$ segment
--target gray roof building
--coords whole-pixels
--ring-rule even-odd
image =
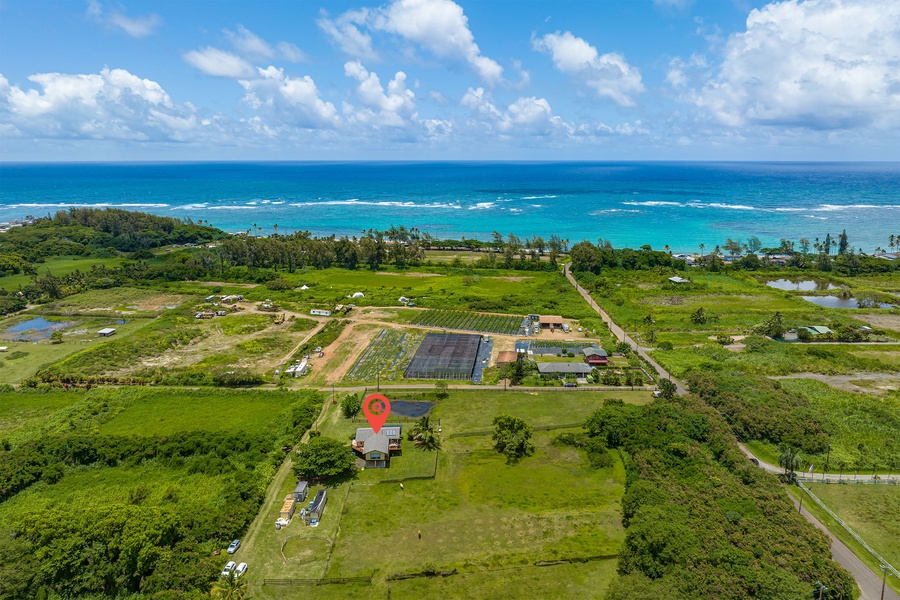
[[[401,434],[402,426],[398,425],[386,425],[381,428],[377,435],[372,428],[357,428],[355,438],[357,442],[365,442],[370,436],[380,435],[390,439],[401,439]]]
[[[582,349],[583,354],[587,357],[593,356],[606,357],[609,355],[607,353],[603,348],[590,347]]]
[[[540,374],[552,374],[565,375],[569,374],[580,375],[587,375],[591,373],[592,369],[589,365],[583,363],[569,362],[550,362],[546,363],[538,363],[537,367]]]

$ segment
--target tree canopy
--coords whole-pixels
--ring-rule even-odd
[[[493,419],[494,431],[492,438],[495,442],[495,448],[507,457],[509,463],[515,462],[534,453],[534,446],[531,440],[533,433],[533,427],[520,418],[505,414],[500,414]]]
[[[327,481],[355,473],[355,457],[348,443],[322,436],[312,437],[309,443],[301,446],[297,451],[294,461],[293,471],[298,478],[313,481]]]

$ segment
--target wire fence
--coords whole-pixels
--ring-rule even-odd
[[[864,548],[874,558],[879,561],[880,565],[888,570],[896,577],[900,577],[900,573],[892,565],[873,549],[848,525],[839,517],[822,501],[810,490],[801,482],[797,481],[797,486],[804,492],[823,510],[832,518]]]

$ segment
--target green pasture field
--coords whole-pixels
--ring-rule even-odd
[[[827,374],[850,374],[858,372],[878,372],[891,373],[896,371],[894,354],[889,351],[882,351],[880,346],[844,344],[807,344],[771,341],[764,341],[756,351],[746,349],[742,352],[733,352],[707,340],[704,344],[688,347],[677,347],[672,350],[658,350],[651,352],[652,357],[677,378],[692,370],[723,371],[741,371],[752,374],[779,375],[808,372]],[[865,355],[873,348],[879,348],[876,355]]]
[[[124,324],[117,323],[117,320],[109,317],[86,317],[82,316],[64,317],[56,317],[46,316],[47,321],[69,321],[77,323],[63,331],[62,343],[52,344],[49,339],[36,342],[20,342],[0,340],[0,345],[8,346],[8,352],[0,354],[0,383],[19,383],[34,375],[37,371],[80,352],[96,349],[132,336],[150,323],[147,319],[130,319]],[[17,323],[31,319],[33,315],[20,314],[0,320],[0,332]],[[96,331],[106,327],[112,327],[116,329],[115,335],[109,338],[99,338]]]
[[[900,565],[900,486],[868,485],[809,484],[807,487],[876,551],[894,566]],[[900,585],[900,580],[893,583]]]
[[[887,486],[856,484],[807,484],[808,488],[872,547],[896,568],[899,561],[897,539],[900,539],[897,525],[900,521],[900,489],[896,486]],[[787,491],[796,499],[803,498],[803,510],[812,514],[833,534],[838,538],[864,563],[875,573],[881,574],[880,563],[837,522],[796,486],[786,486]],[[900,594],[900,580],[894,577],[887,577],[887,586]]]
[[[213,319],[214,324],[220,328],[225,335],[241,335],[253,333],[264,330],[273,324],[274,314],[234,314],[223,317],[218,317]]]
[[[169,388],[130,388],[121,392],[120,397],[128,397],[124,410],[100,426],[100,433],[111,435],[132,435],[163,436],[182,431],[241,431],[249,433],[263,433],[276,426],[283,413],[294,400],[295,394],[289,391],[224,390]]]
[[[853,355],[861,359],[877,361],[884,364],[893,366],[896,372],[900,372],[900,345],[886,345],[877,347],[869,346],[857,346],[847,350]]]
[[[366,469],[353,481],[328,490],[329,504],[319,528],[303,527],[298,520],[280,532],[265,526],[249,554],[235,556],[249,563],[251,583],[262,583],[262,579],[375,576],[373,586],[340,585],[303,588],[311,598],[343,597],[350,592],[405,597],[418,592],[426,597],[447,593],[452,597],[491,597],[499,591],[492,569],[504,569],[502,591],[508,597],[526,597],[536,585],[550,597],[577,597],[591,585],[594,592],[604,589],[615,575],[615,559],[550,567],[534,567],[535,561],[617,554],[624,536],[619,505],[624,483],[624,469],[615,452],[611,469],[592,470],[579,450],[551,443],[565,429],[535,432],[536,454],[512,466],[493,449],[489,431],[494,417],[502,411],[519,416],[536,426],[579,422],[610,397],[641,404],[651,401],[650,393],[626,392],[508,392],[488,390],[451,390],[449,398],[439,402],[431,413],[442,429],[443,447],[438,453],[421,451],[405,440],[402,456],[393,458],[390,469]],[[344,419],[339,404],[327,404],[318,427],[322,435],[349,442],[356,427],[366,426],[362,419]],[[440,569],[458,568],[461,573],[452,577],[398,582],[385,582],[386,575],[421,571],[428,562]],[[436,479],[406,481],[402,491],[398,484],[377,481],[431,475],[437,457]],[[285,598],[284,592],[276,586],[257,587],[261,598]],[[289,477],[280,490],[279,498],[293,491],[294,479]],[[447,437],[455,433],[481,431],[482,436]],[[557,568],[567,576],[561,579],[546,578]],[[402,392],[402,399],[415,399],[415,392]],[[267,517],[275,520],[280,503]],[[411,427],[411,419],[402,419],[404,427]]]
[[[54,421],[56,416],[64,413],[73,405],[83,400],[87,394],[76,392],[69,392],[57,391],[45,393],[15,393],[7,391],[0,393],[0,440],[9,441],[13,446],[40,435],[40,428]]]
[[[44,263],[33,263],[39,276],[45,274],[49,271],[53,276],[60,277],[78,270],[83,272],[88,271],[94,266],[105,266],[109,268],[120,267],[127,260],[124,258],[97,258],[61,256],[46,259]],[[11,275],[0,278],[0,288],[12,290],[30,283],[32,275],[19,274]]]

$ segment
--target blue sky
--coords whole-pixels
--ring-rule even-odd
[[[386,2],[84,1],[0,0],[0,160],[383,160],[460,159],[499,160],[900,160],[900,3],[895,0],[796,0],[770,3],[747,0],[502,1],[390,0]]]

